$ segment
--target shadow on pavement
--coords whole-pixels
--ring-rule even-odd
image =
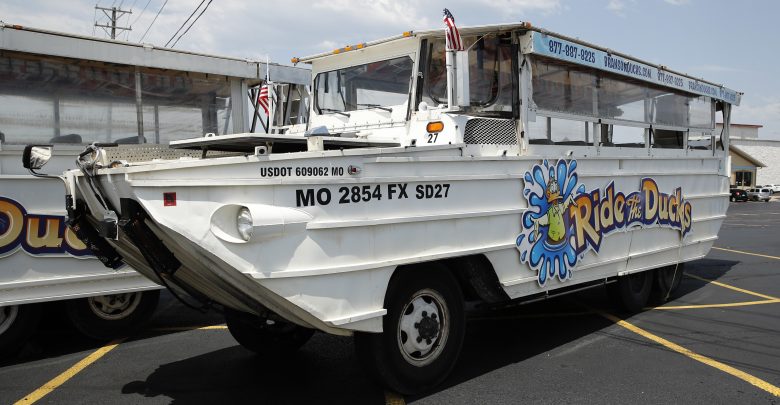
[[[385,402],[383,390],[368,380],[358,365],[350,338],[317,334],[300,351],[281,361],[266,362],[259,356],[239,346],[234,346],[178,361],[162,365],[144,380],[129,382],[122,389],[122,393],[147,397],[163,396],[172,399],[172,403],[306,403],[345,403],[380,404]]]

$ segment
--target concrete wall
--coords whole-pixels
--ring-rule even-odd
[[[748,125],[732,124],[730,127],[729,134],[731,139],[738,138],[743,138],[758,139],[758,134],[759,126],[752,125]],[[716,126],[716,133],[720,133],[721,127],[722,129],[722,124],[718,123]]]

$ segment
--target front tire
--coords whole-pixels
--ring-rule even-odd
[[[108,340],[114,338],[128,336],[150,319],[157,306],[160,294],[159,290],[105,295],[72,300],[67,302],[67,313],[74,327],[82,334],[87,337],[98,340]]]
[[[226,308],[225,313],[226,323],[229,331],[236,341],[244,347],[265,357],[274,358],[279,358],[296,351],[308,341],[314,333],[314,329],[306,328],[277,318],[273,319],[254,315]]]
[[[448,376],[457,361],[463,342],[465,327],[462,292],[456,280],[448,270],[439,264],[431,263],[403,270],[392,279],[385,295],[385,307],[388,311],[383,320],[383,334],[355,333],[355,345],[359,359],[375,380],[400,394],[415,394],[427,391],[439,384]]]
[[[16,356],[26,343],[29,337],[34,333],[38,326],[42,313],[40,305],[35,304],[4,306],[0,307],[0,362],[6,361]]]

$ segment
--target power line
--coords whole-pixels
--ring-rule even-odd
[[[171,48],[175,47],[175,46],[182,37],[185,36],[194,25],[197,21],[205,12],[208,8],[212,2],[214,0],[209,0],[209,1],[198,16],[195,19],[185,31],[185,32],[180,35],[177,39],[171,46]]]
[[[147,8],[151,1],[152,0],[148,0],[146,4],[140,13],[132,23],[131,26],[135,24],[141,17]]]
[[[172,36],[165,44],[164,47],[167,47],[170,42],[173,41],[176,36],[189,21],[200,8],[206,0],[202,0],[198,5],[188,17],[177,30]]]
[[[143,40],[149,31],[149,30],[154,24],[159,16],[161,12],[164,8],[168,1],[169,0],[165,0],[165,1],[161,7],[158,11],[153,20],[139,41],[139,42],[143,41]]]

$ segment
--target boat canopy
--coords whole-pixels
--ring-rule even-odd
[[[701,96],[705,96],[734,105],[739,105],[742,93],[709,81],[672,70],[665,66],[651,63],[610,49],[535,27],[525,21],[520,23],[464,27],[459,29],[462,36],[517,32],[523,53],[556,59],[563,62],[613,73],[656,85]],[[374,41],[352,45],[308,57],[291,59],[293,63],[307,63],[390,42],[410,40],[414,38],[437,37],[445,35],[443,28],[423,31],[408,31],[399,35]]]

